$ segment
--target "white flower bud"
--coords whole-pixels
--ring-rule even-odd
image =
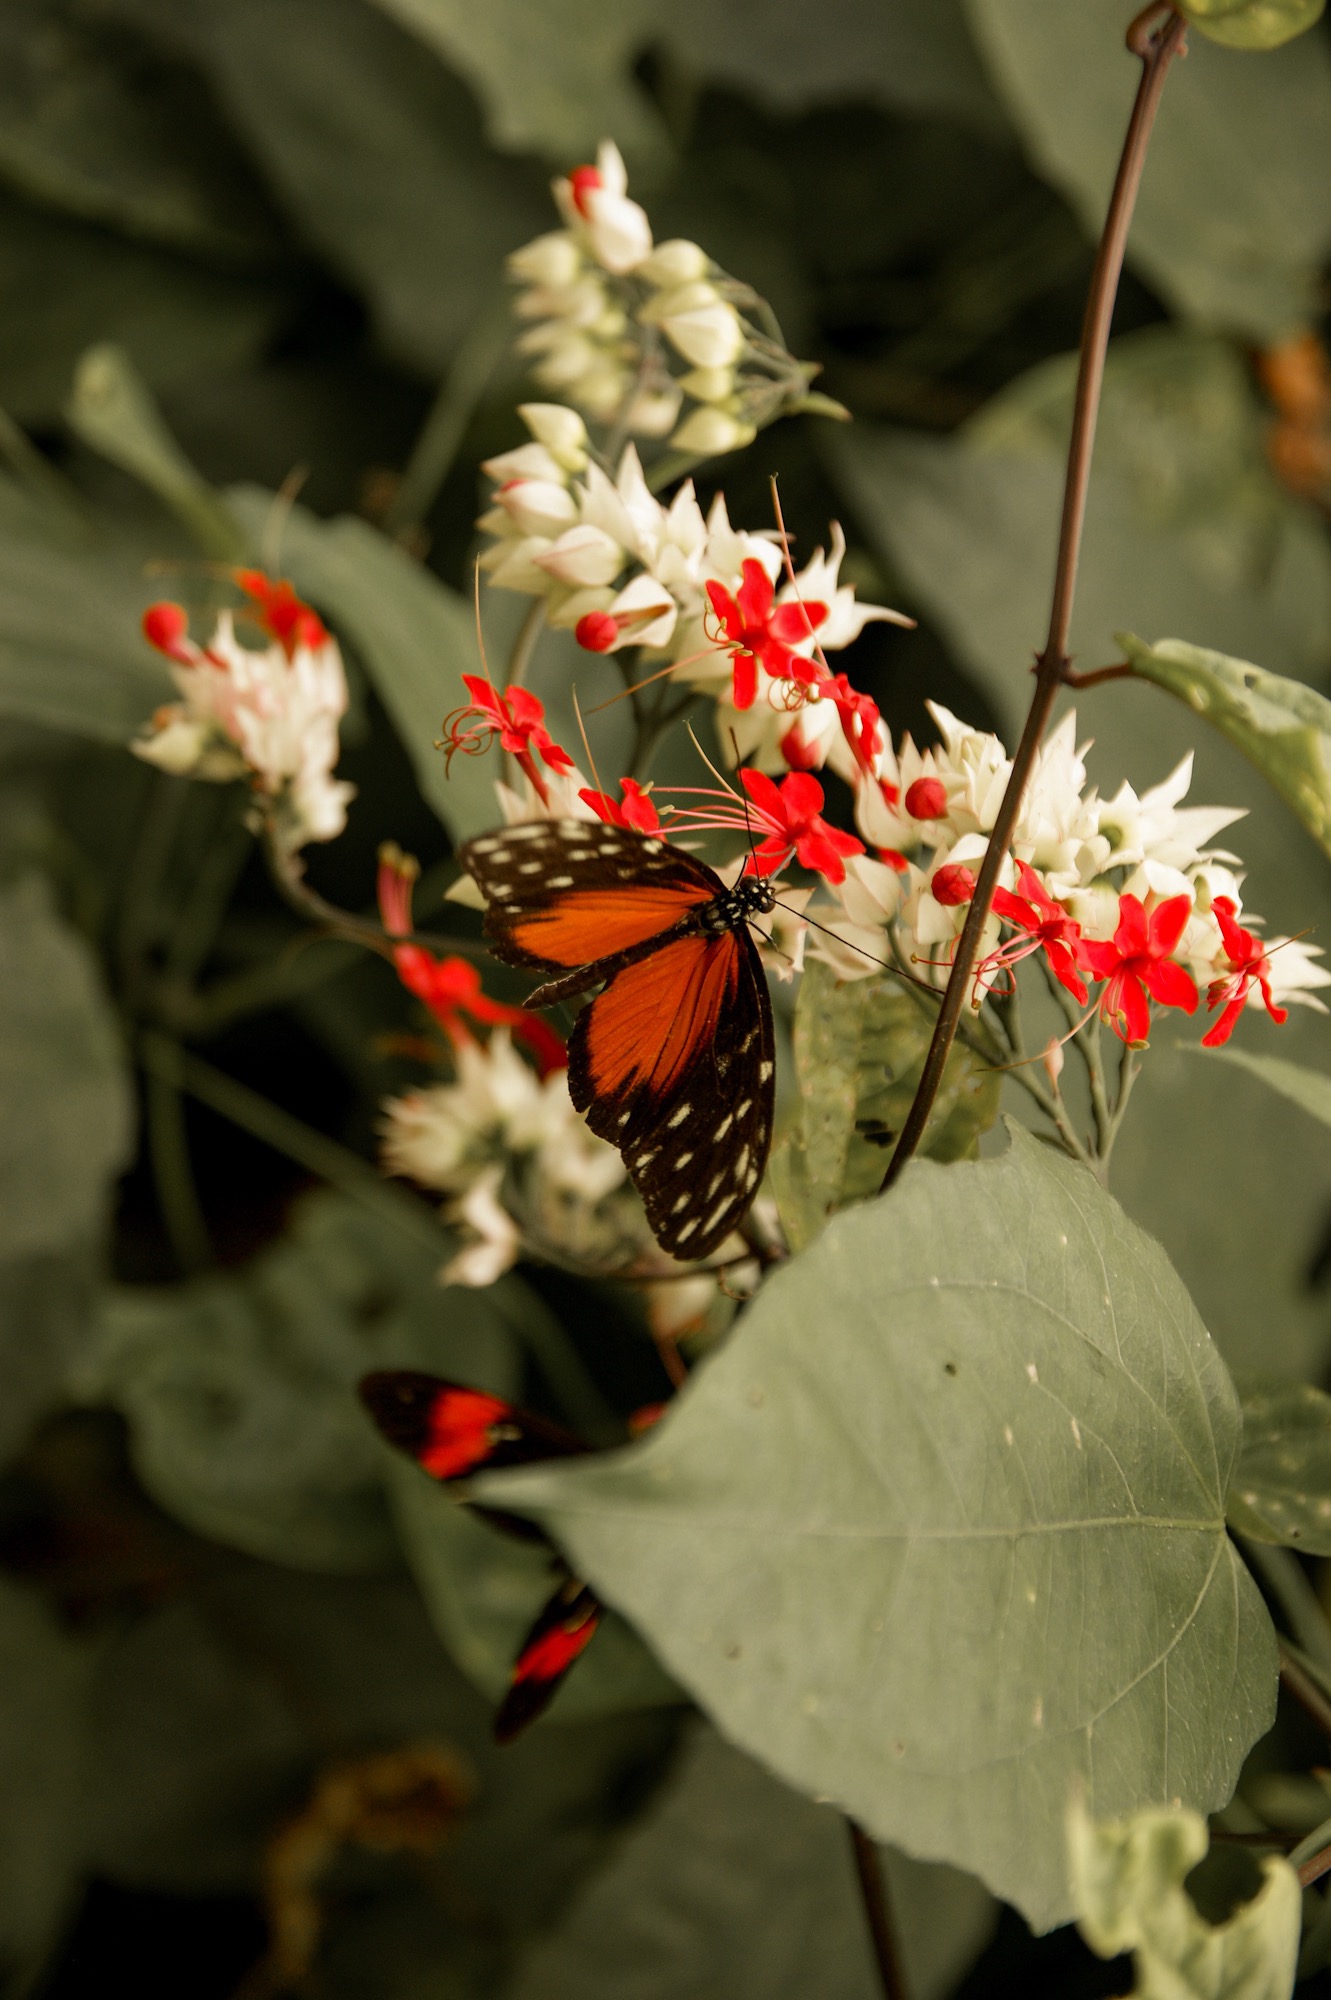
[[[536,441],[545,448],[560,466],[568,472],[581,472],[587,461],[587,432],[581,416],[574,410],[562,404],[546,403],[528,403],[518,406],[518,413]]]
[[[671,441],[679,450],[703,456],[715,456],[739,449],[751,442],[756,434],[756,428],[714,407],[702,406],[694,410],[674,434]]]
[[[744,328],[734,308],[709,284],[699,283],[685,285],[663,293],[641,310],[641,319],[660,325],[667,338],[682,356],[695,367],[707,369],[723,368],[735,362],[744,350]]]
[[[706,278],[710,265],[709,258],[699,245],[685,239],[673,239],[657,246],[635,274],[660,287],[672,287]]]
[[[520,478],[505,482],[494,497],[521,535],[557,536],[577,519],[577,503],[564,485],[542,480]]]
[[[546,552],[534,558],[540,569],[560,582],[582,587],[609,585],[624,566],[626,552],[612,537],[596,526],[583,524],[567,530]]]
[[[650,437],[662,437],[668,435],[678,418],[682,399],[678,388],[673,383],[667,388],[645,389],[638,394],[630,405],[626,420],[628,430],[635,435]]]
[[[735,386],[735,370],[729,367],[695,368],[679,378],[679,385],[684,392],[695,400],[706,403],[721,402],[731,395]]]
[[[581,263],[580,253],[569,232],[561,230],[542,235],[509,255],[506,261],[509,273],[521,282],[549,287],[568,287],[577,280]]]
[[[481,468],[496,484],[518,479],[530,479],[562,483],[562,467],[550,452],[541,444],[529,443],[483,461]]]

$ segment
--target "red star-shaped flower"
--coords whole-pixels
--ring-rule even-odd
[[[1218,1047],[1228,1040],[1254,984],[1258,986],[1270,1017],[1279,1026],[1288,1019],[1288,1010],[1275,1003],[1270,986],[1270,959],[1261,940],[1237,923],[1237,906],[1231,897],[1215,896],[1212,907],[1221,931],[1230,968],[1228,973],[1210,983],[1207,993],[1208,1010],[1213,1010],[1224,1002],[1224,1011],[1201,1040],[1204,1047]]]
[[[740,711],[751,707],[756,697],[758,664],[775,679],[795,679],[810,684],[821,675],[816,663],[793,650],[827,619],[828,605],[818,601],[775,604],[774,584],[757,558],[746,558],[742,564],[742,584],[733,596],[720,582],[708,581],[705,589],[720,629],[717,641],[731,653],[734,671],[733,702]]]
[[[1051,969],[1061,985],[1083,1005],[1088,998],[1087,986],[1079,974],[1082,947],[1081,927],[1051,896],[1034,869],[1027,863],[1016,859],[1015,866],[1022,894],[1018,895],[1002,887],[995,888],[991,906],[994,912],[1026,936],[1021,940],[1013,940],[988,957],[980,971],[1013,966],[1024,957],[1043,949]]]
[[[779,871],[793,853],[803,867],[822,874],[835,885],[845,880],[844,857],[865,852],[862,841],[828,824],[820,815],[824,800],[823,787],[808,773],[794,770],[783,779],[779,787],[765,774],[745,767],[738,775],[752,804],[754,819],[765,836],[752,854],[750,865],[758,874],[770,875]]]
[[[1081,962],[1096,980],[1108,981],[1098,1003],[1101,1015],[1123,1042],[1134,1047],[1146,1044],[1150,1021],[1149,998],[1192,1015],[1199,1001],[1193,978],[1171,957],[1191,914],[1191,898],[1182,894],[1157,905],[1149,915],[1139,898],[1125,893],[1120,896],[1118,926],[1112,939],[1103,941],[1082,940]]]

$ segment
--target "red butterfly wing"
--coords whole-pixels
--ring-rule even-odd
[[[382,1435],[441,1483],[460,1480],[483,1468],[496,1469],[585,1450],[580,1440],[542,1418],[500,1399],[422,1371],[386,1370],[368,1374],[359,1385],[361,1398]]]
[[[658,1240],[669,1253],[689,1259],[708,1256],[742,1219],[762,1178],[770,1145],[774,1083],[774,1041],[770,1001],[758,954],[746,931],[680,937],[617,973],[577,1020],[570,1043],[569,1083],[574,1106],[585,1112],[591,1129],[620,1148]]]
[[[583,820],[535,821],[474,839],[460,848],[459,857],[487,898],[485,929],[496,958],[545,970],[589,968],[664,933],[723,889],[720,881],[706,865],[655,836]]]
[[[591,1589],[569,1577],[544,1607],[525,1639],[513,1668],[510,1687],[493,1721],[494,1736],[500,1744],[509,1742],[534,1721],[547,1708],[569,1670],[595,1635],[603,1610]]]

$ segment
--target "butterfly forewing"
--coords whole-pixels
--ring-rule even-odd
[[[682,938],[616,975],[579,1018],[570,1041],[570,1091],[594,1131],[620,1147],[657,1239],[672,1255],[703,1258],[721,1243],[746,1213],[761,1180],[770,1146],[774,1059],[771,1005],[756,949],[746,932]]]
[[[430,1476],[444,1483],[465,1478],[476,1471],[528,1463],[585,1449],[580,1440],[543,1419],[504,1400],[423,1371],[383,1370],[365,1376],[359,1386],[361,1399],[382,1435],[419,1464]]]

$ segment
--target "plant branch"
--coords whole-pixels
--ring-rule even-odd
[[[918,1090],[883,1182],[884,1191],[893,1184],[922,1140],[965,1000],[1000,869],[1007,854],[1040,744],[1068,668],[1067,648],[1106,352],[1128,233],[1154,120],[1170,64],[1183,46],[1186,23],[1173,9],[1156,5],[1135,19],[1128,32],[1128,45],[1143,61],[1142,73],[1095,262],[1083,328],[1048,635],[1036,665],[1036,688],[956,953]]]
[[[852,1846],[855,1868],[884,2000],[908,2000],[909,1992],[898,1946],[880,1857],[874,1842],[854,1819],[844,1816]]]

